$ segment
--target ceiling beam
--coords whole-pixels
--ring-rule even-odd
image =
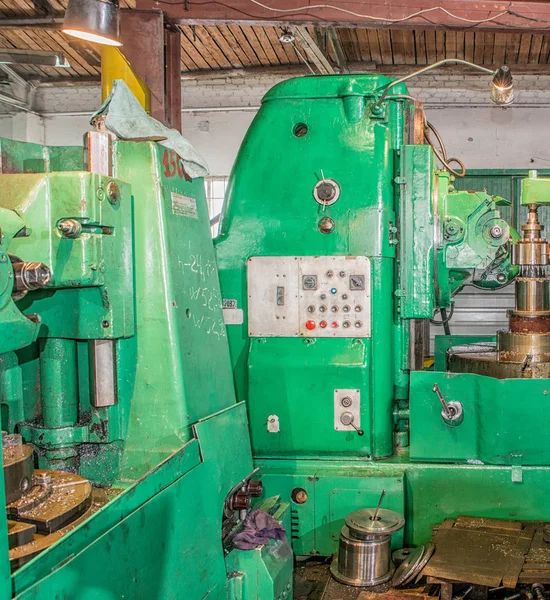
[[[0,28],[9,29],[29,28],[38,29],[52,29],[54,30],[61,29],[63,24],[63,17],[21,17],[19,18],[0,18]]]
[[[163,9],[171,20],[183,24],[222,24],[237,23],[255,25],[281,25],[288,23],[326,27],[337,26],[369,28],[415,29],[455,29],[459,30],[500,31],[514,33],[521,31],[548,31],[550,20],[550,2],[525,1],[506,3],[486,3],[475,0],[439,0],[434,8],[434,0],[402,0],[398,3],[381,0],[327,0],[326,5],[319,8],[303,8],[312,2],[308,0],[261,0],[261,5],[249,0],[231,0],[224,2],[205,2],[201,0],[174,0],[169,3],[152,0],[136,0],[137,9]],[[405,20],[398,20],[411,16]]]
[[[347,73],[348,72],[347,58],[341,42],[340,36],[337,28],[331,27],[332,28],[327,28],[328,36],[332,45],[336,59],[336,61],[341,73]]]
[[[308,61],[314,65],[318,73],[323,74],[334,74],[335,72],[326,55],[317,44],[315,40],[311,36],[305,27],[292,25],[290,29],[296,40],[304,51],[305,51]]]

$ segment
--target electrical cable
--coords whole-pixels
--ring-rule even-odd
[[[444,308],[440,309],[436,309],[436,313],[440,312],[442,316],[443,317],[441,321],[437,321],[433,318],[430,318],[430,323],[431,323],[438,326],[444,325],[450,323],[448,322],[452,319],[454,312],[454,304],[451,304],[450,312],[449,315],[446,315],[446,309]],[[445,312],[445,316],[444,317],[443,312]]]
[[[464,177],[466,174],[466,170],[465,166],[460,159],[454,157],[450,158],[447,157],[445,145],[438,131],[431,123],[426,120],[425,123],[424,137],[427,143],[429,144],[439,160],[452,174],[458,177]],[[428,129],[432,131],[436,137],[440,150],[437,149],[429,136]],[[450,166],[450,163],[457,163],[462,171],[457,171]]]
[[[479,20],[474,20],[458,16],[452,13],[446,9],[440,6],[436,6],[418,11],[407,16],[395,19],[383,17],[378,17],[371,15],[358,13],[341,7],[326,4],[322,5],[307,5],[299,7],[295,7],[290,9],[280,9],[268,6],[256,0],[248,0],[252,3],[272,12],[281,13],[294,13],[302,11],[306,11],[316,9],[325,9],[333,10],[363,19],[367,19],[392,23],[399,23],[424,14],[440,10],[449,16],[458,20],[471,23],[480,23],[489,22],[509,14],[508,10],[502,12],[492,17]]]

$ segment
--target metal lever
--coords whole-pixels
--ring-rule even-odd
[[[462,422],[464,414],[463,406],[460,402],[454,401],[447,402],[444,397],[437,383],[434,383],[432,390],[437,395],[442,407],[441,416],[446,424],[455,426],[460,424]]]
[[[343,412],[340,417],[340,421],[343,425],[347,426],[351,426],[358,432],[356,433],[360,436],[364,436],[364,431],[356,426],[353,421],[354,421],[354,415],[350,412]]]

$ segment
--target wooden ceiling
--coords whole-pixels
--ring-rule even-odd
[[[367,63],[385,66],[422,65],[444,58],[460,58],[488,65],[541,65],[548,65],[550,57],[550,35],[523,33],[493,33],[468,31],[361,29],[340,28],[336,30],[345,57],[352,67],[358,63]],[[298,42],[284,44],[280,40],[282,29],[278,26],[249,26],[245,25],[193,26],[181,25],[182,72],[207,71],[235,68],[276,67],[301,64],[305,52]],[[12,68],[25,78],[43,80],[70,81],[75,79],[86,80],[100,77],[100,53],[97,45],[77,40],[54,29],[28,28],[1,28],[1,18],[56,16],[63,14],[68,0],[0,0],[0,48],[28,49],[62,51],[72,67],[68,69],[15,64]],[[308,27],[309,34],[321,45],[325,44],[330,60],[336,65],[337,60],[332,43],[326,43],[323,31]],[[121,7],[135,9],[135,0],[121,0]]]

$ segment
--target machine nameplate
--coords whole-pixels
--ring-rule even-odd
[[[198,219],[197,204],[196,199],[173,192],[171,193],[172,209],[173,214],[190,218]]]
[[[249,336],[257,337],[370,337],[371,332],[370,271],[370,261],[367,257],[327,256],[269,257],[251,257],[248,261],[248,314]]]

